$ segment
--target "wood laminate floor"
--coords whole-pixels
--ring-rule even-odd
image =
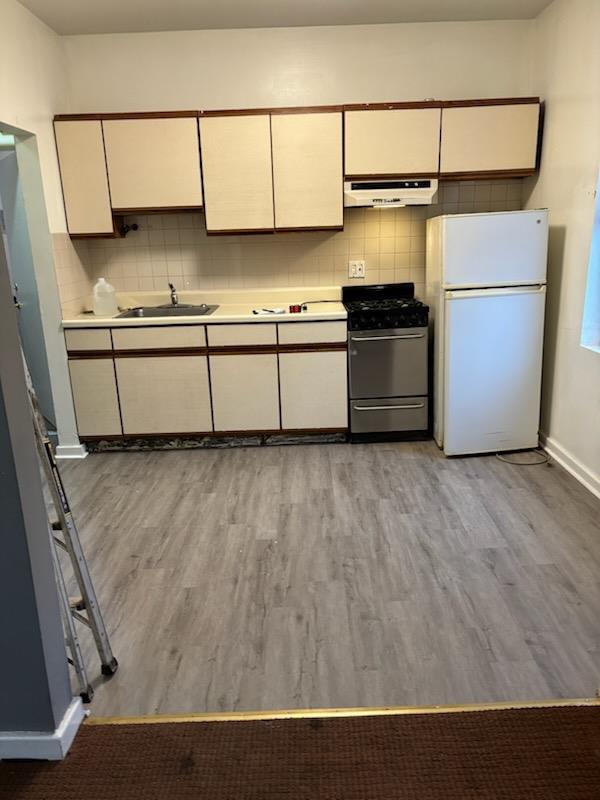
[[[121,670],[110,681],[98,683],[92,713],[114,715],[316,707],[444,704],[591,696],[600,683],[600,502],[558,466],[513,467],[493,457],[445,459],[432,442],[405,444],[327,445],[165,452],[96,454],[61,466]],[[97,673],[97,662],[90,657],[91,672]]]

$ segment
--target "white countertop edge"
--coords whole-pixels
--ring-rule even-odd
[[[200,291],[192,290],[179,292],[179,302],[216,304],[218,308],[209,316],[194,316],[138,318],[97,317],[90,313],[82,313],[62,321],[62,328],[74,328],[164,326],[198,324],[286,322],[301,322],[347,320],[347,313],[341,301],[341,286],[306,286],[253,289],[229,289]],[[143,305],[158,306],[168,301],[168,293],[157,291],[142,291],[138,292],[117,292],[116,296],[119,308],[125,309]],[[305,300],[310,301],[309,311],[292,314],[287,310],[289,305],[299,303]],[[285,308],[285,314],[252,314],[253,309],[270,308]]]
[[[83,314],[75,318],[62,320],[63,329],[82,328],[132,327],[185,325],[194,324],[200,325],[226,323],[269,323],[326,321],[347,320],[347,314],[343,306],[330,311],[306,312],[292,314],[288,312],[284,314],[258,315],[243,313],[230,313],[214,314],[207,316],[190,316],[168,317],[133,318],[98,317],[91,314]]]

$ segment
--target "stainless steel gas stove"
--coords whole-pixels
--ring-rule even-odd
[[[342,299],[348,313],[349,405],[350,432],[353,440],[360,440],[428,433],[428,306],[414,298],[414,283],[394,284],[343,288]]]

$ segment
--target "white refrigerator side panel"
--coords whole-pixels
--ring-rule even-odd
[[[444,393],[443,370],[444,334],[444,293],[441,287],[441,275],[443,259],[442,217],[427,219],[426,253],[425,298],[430,310],[429,319],[431,356],[433,360],[433,436],[440,449],[443,445],[443,401]]]
[[[445,342],[444,451],[448,456],[521,449],[537,447],[538,442],[545,292],[544,287],[529,289],[447,292],[445,306]]]
[[[468,288],[540,284],[546,282],[548,226],[548,212],[544,210],[501,212],[481,214],[451,215],[443,217],[443,268],[442,283],[445,288]]]

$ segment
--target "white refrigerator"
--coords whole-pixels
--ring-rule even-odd
[[[548,230],[548,210],[521,211],[444,215],[427,220],[426,290],[432,328],[434,373],[433,424],[435,440],[448,456],[534,448],[538,445]]]

